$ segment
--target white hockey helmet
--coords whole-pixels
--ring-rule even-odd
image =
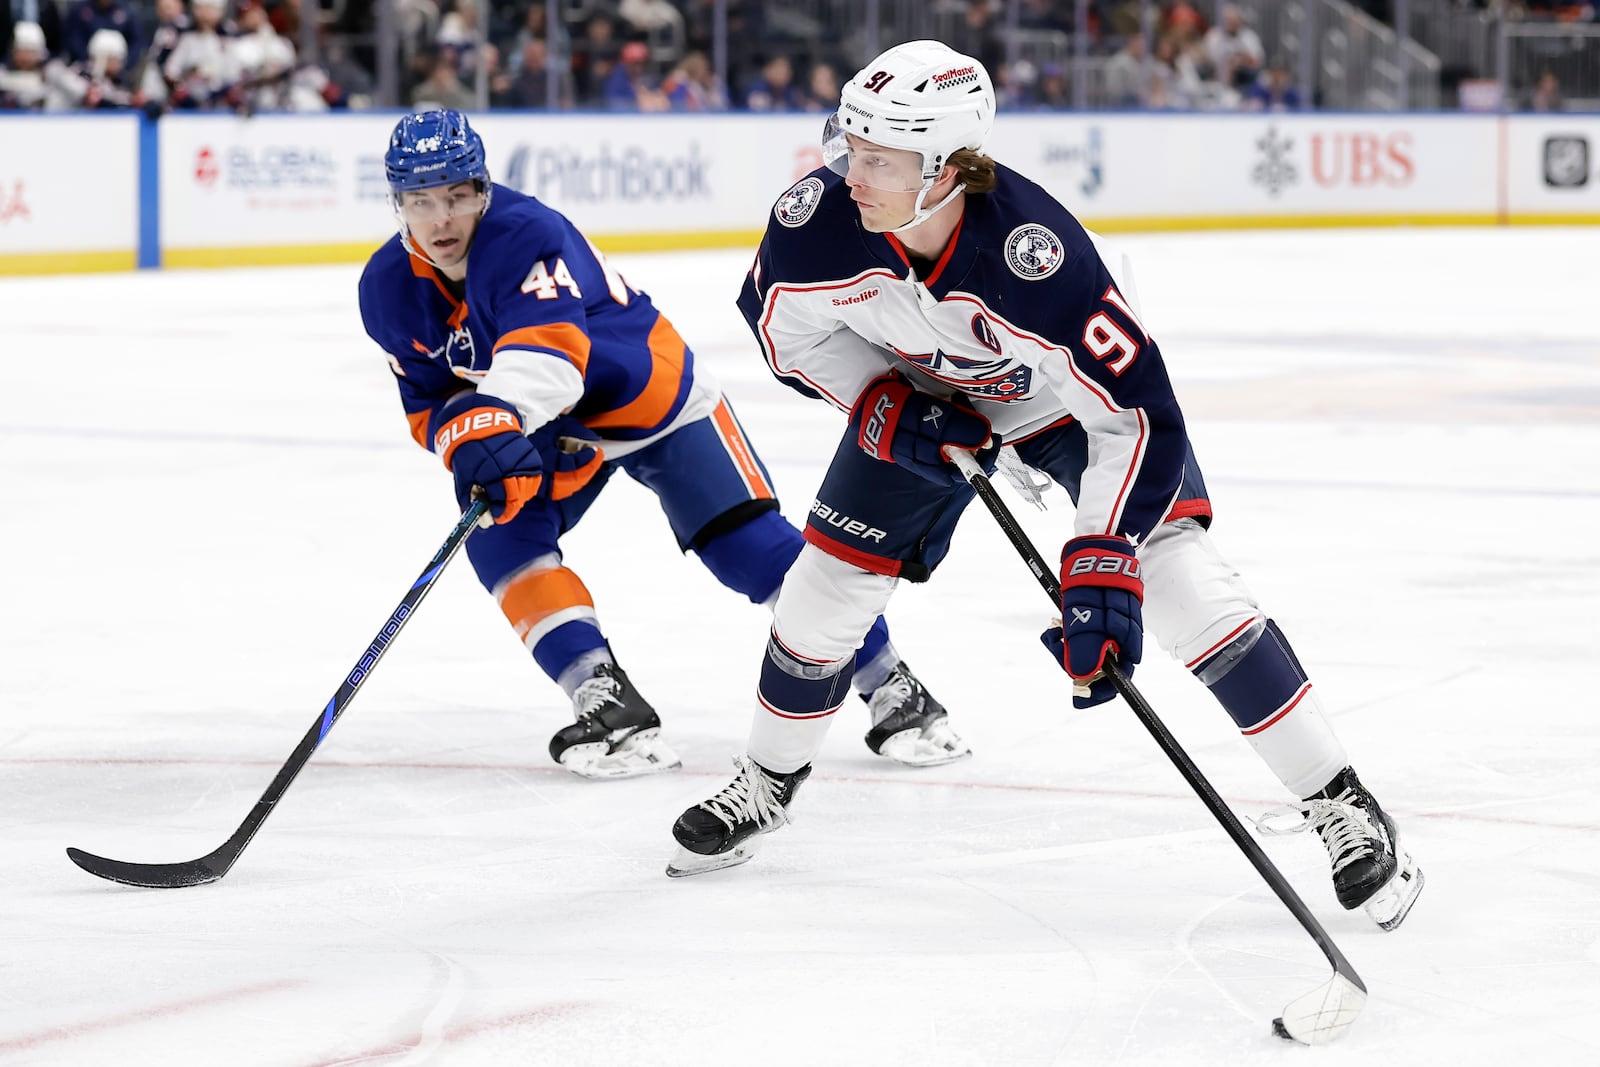
[[[981,62],[938,41],[921,40],[902,43],[881,54],[853,76],[841,89],[839,108],[824,131],[823,157],[828,166],[840,174],[848,173],[848,134],[882,147],[916,152],[922,159],[922,187],[912,221],[899,230],[919,224],[960,192],[960,186],[939,204],[925,208],[922,202],[951,155],[959,149],[981,149],[992,131],[996,107],[995,93],[989,74]]]
[[[924,161],[924,176],[935,176],[953,151],[964,148],[980,150],[992,130],[996,105],[992,80],[981,62],[937,41],[921,40],[896,45],[872,61],[842,87],[837,118],[841,133],[853,134],[880,146],[920,152]]]
[[[16,22],[13,31],[13,48],[30,50],[43,54],[46,50],[46,40],[42,29],[38,23],[27,21]]]
[[[87,45],[88,57],[97,68],[103,69],[109,59],[125,60],[127,55],[127,41],[121,33],[114,29],[102,28],[92,34]]]

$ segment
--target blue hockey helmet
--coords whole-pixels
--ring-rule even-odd
[[[384,159],[386,176],[392,194],[398,198],[403,192],[472,180],[481,182],[487,190],[489,175],[482,139],[470,126],[464,114],[451,108],[416,113],[403,117],[393,129]]]
[[[415,113],[402,118],[394,127],[384,159],[390,202],[403,244],[409,253],[434,262],[413,240],[408,215],[417,213],[405,205],[405,194],[470,181],[478,186],[482,198],[471,210],[480,217],[489,209],[492,190],[483,142],[459,110],[440,109]]]

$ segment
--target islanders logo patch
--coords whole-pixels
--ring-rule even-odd
[[[803,179],[782,195],[775,204],[774,213],[778,222],[785,227],[793,228],[804,224],[814,212],[824,191],[822,180],[814,176]]]
[[[1042,225],[1030,223],[1017,227],[1005,241],[1005,256],[1007,264],[1014,274],[1026,280],[1039,280],[1049,276],[1059,268],[1065,257],[1063,244],[1054,233]]]

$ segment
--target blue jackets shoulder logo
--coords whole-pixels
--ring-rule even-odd
[[[779,198],[774,207],[774,213],[777,220],[782,226],[793,228],[804,224],[814,212],[824,192],[823,182],[813,175],[802,180],[792,187]]]
[[[1038,224],[1028,223],[1015,228],[1005,241],[1005,256],[1007,264],[1014,274],[1026,280],[1039,280],[1049,276],[1059,268],[1065,257],[1063,243],[1050,229]]]

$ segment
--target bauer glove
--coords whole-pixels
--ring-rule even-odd
[[[1139,563],[1130,542],[1119,536],[1086,536],[1070,539],[1063,548],[1060,574],[1062,626],[1045,631],[1040,640],[1051,650],[1078,687],[1087,686],[1089,695],[1074,694],[1074,707],[1087,708],[1109,701],[1117,694],[1109,679],[1100,676],[1107,654],[1112,654],[1129,677],[1142,657],[1143,634],[1142,613],[1143,585]]]
[[[456,495],[461,508],[466,508],[473,496],[473,488],[480,486],[495,524],[510,522],[527,502],[537,497],[543,481],[543,466],[538,448],[523,434],[521,417],[514,406],[500,398],[467,392],[448,402],[437,415],[433,446],[455,478]]]
[[[958,448],[976,453],[993,445],[989,421],[961,395],[948,400],[917,390],[901,375],[892,372],[870,382],[858,398],[850,420],[856,429],[858,446],[871,457],[896,464],[926,480],[940,484],[965,484],[962,474],[945,458],[945,448]],[[997,447],[976,457],[986,471],[993,471]]]

